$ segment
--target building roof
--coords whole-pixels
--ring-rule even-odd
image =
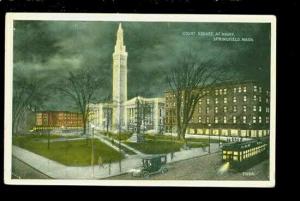
[[[217,83],[212,86],[213,87],[221,87],[230,86],[244,84],[253,84],[262,85],[261,82],[253,80],[244,80],[240,81],[229,81]],[[169,89],[167,90],[163,93],[168,93],[172,91]],[[206,88],[204,87],[198,87],[201,88]]]

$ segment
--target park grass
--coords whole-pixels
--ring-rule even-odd
[[[27,137],[13,137],[13,144],[20,147],[28,150],[34,153],[38,154],[47,158],[68,166],[91,166],[91,156],[92,146],[91,139],[86,139],[70,141],[58,141],[50,143],[50,150],[47,146],[47,142],[43,142],[44,137],[39,138],[36,136],[32,137],[31,136]],[[101,157],[103,163],[113,162],[118,161],[125,157],[117,151],[111,148],[105,144],[96,139],[94,141],[94,165],[99,163],[99,157]]]
[[[153,135],[145,134],[145,141],[140,143],[126,142],[128,145],[146,154],[163,154],[180,151],[180,149],[184,147],[184,143],[186,143],[182,140],[178,140],[174,135],[173,137],[165,135]],[[207,147],[208,145],[208,139],[187,138],[186,141],[188,147],[192,148],[196,148]],[[211,139],[211,143],[215,143],[220,141],[213,139]]]
[[[128,132],[123,132],[119,134],[110,133],[109,131],[109,133],[105,133],[106,136],[113,138],[113,139],[119,141],[117,140],[124,141],[125,141],[129,139],[133,134],[134,133]]]
[[[132,147],[146,154],[163,154],[180,151],[180,149],[183,145],[183,143],[176,142],[176,143],[171,142],[167,141],[159,141],[147,140],[147,141],[139,143],[127,142],[125,143]]]

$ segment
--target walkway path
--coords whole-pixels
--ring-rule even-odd
[[[99,133],[97,133],[95,134],[95,138],[96,138],[100,140],[104,143],[113,148],[117,150],[119,150],[119,147],[118,147],[113,144],[112,144],[111,140],[113,140],[117,143],[119,143],[119,141],[112,138],[110,138]],[[135,153],[140,155],[144,155],[143,153],[127,145],[121,141],[120,140],[120,145],[134,152]]]
[[[220,136],[220,140],[225,140],[229,139],[230,140],[236,139],[240,139],[244,141],[249,140],[253,139],[252,138],[248,138],[242,137],[243,138],[236,136],[237,137],[233,136]],[[192,134],[187,134],[185,135],[187,139],[190,138],[207,139],[208,137],[208,135]],[[210,138],[213,139],[219,140],[219,136],[217,135],[210,135]],[[177,134],[175,133],[166,133],[163,135],[173,136],[177,136]]]

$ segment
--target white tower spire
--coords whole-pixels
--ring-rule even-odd
[[[115,130],[119,129],[125,125],[125,115],[124,104],[127,100],[127,58],[128,54],[126,51],[126,46],[124,45],[123,36],[123,31],[121,23],[120,22],[118,29],[116,42],[113,55],[113,92],[113,105],[114,103],[113,112],[113,129]]]

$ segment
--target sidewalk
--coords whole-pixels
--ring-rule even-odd
[[[219,140],[220,137],[220,141],[221,140],[225,140],[229,139],[231,140],[235,138],[236,139],[242,139],[244,141],[251,140],[251,138],[247,138],[243,137],[241,138],[237,136],[221,136],[219,137],[218,135],[210,135],[210,139],[212,139]],[[187,134],[185,135],[187,139],[189,138],[193,139],[191,138],[202,139],[208,139],[209,136],[208,135],[192,134]],[[163,135],[173,136],[177,136],[177,134],[175,133],[166,133]]]

